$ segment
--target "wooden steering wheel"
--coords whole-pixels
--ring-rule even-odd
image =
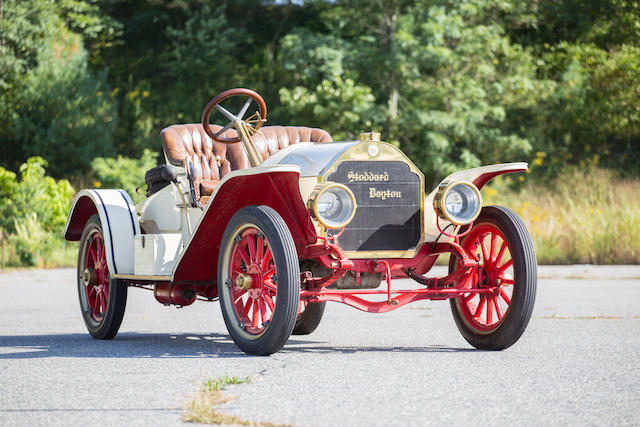
[[[262,125],[266,119],[267,111],[265,102],[261,96],[256,92],[252,90],[244,88],[236,88],[227,90],[218,94],[208,103],[203,112],[202,119],[202,124],[205,131],[212,139],[219,142],[229,144],[237,142],[241,139],[240,135],[233,138],[223,137],[222,134],[233,126],[238,121],[242,121],[253,135]],[[220,105],[222,101],[237,96],[244,96],[248,97],[239,113],[236,116]],[[222,113],[230,122],[216,132],[211,129],[209,122],[210,116],[214,109]],[[243,120],[243,116],[247,111],[253,100],[258,104],[259,112],[250,117],[246,120]]]

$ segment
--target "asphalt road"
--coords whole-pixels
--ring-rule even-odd
[[[386,314],[368,314],[334,303],[328,304],[322,324],[313,335],[292,338],[282,351],[270,357],[249,357],[240,352],[227,336],[218,303],[197,303],[182,310],[157,304],[149,291],[130,289],[127,311],[119,335],[112,341],[95,341],[87,334],[79,313],[73,269],[0,273],[0,425],[181,425],[182,404],[204,379],[226,375],[251,377],[252,383],[230,386],[227,392],[238,399],[219,408],[243,419],[308,426],[347,425],[509,424],[526,425],[638,425],[640,420],[640,267],[572,268],[541,269],[536,307],[532,321],[521,340],[504,352],[473,351],[456,329],[446,301],[419,302]]]

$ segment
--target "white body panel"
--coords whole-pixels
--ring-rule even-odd
[[[113,274],[134,274],[134,236],[141,233],[135,208],[129,195],[123,190],[106,190],[86,189],[80,191],[76,196],[68,218],[64,234],[67,235],[67,231],[78,201],[83,198],[89,198],[95,206],[102,225],[109,271]]]
[[[477,178],[485,174],[492,174],[496,172],[502,172],[506,173],[512,171],[528,170],[528,164],[525,162],[517,162],[515,163],[510,163],[491,165],[456,172],[446,177],[442,182],[468,181],[472,182]],[[451,223],[438,217],[433,204],[434,197],[440,185],[438,185],[425,199],[424,205],[425,213],[425,242],[432,242],[436,240],[440,234],[436,222],[438,220],[441,228],[442,229]],[[453,235],[453,230],[449,228],[448,233]],[[428,221],[431,217],[433,221]]]
[[[135,262],[135,266],[134,271],[135,275],[154,276],[158,276],[171,275],[175,263],[179,253],[182,249],[182,234],[142,234],[135,236],[134,246]]]

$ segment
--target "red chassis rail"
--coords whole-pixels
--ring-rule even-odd
[[[495,292],[491,289],[472,287],[470,277],[482,265],[474,254],[469,254],[459,245],[458,241],[450,242],[424,244],[414,258],[352,260],[347,258],[341,248],[326,238],[321,238],[323,243],[307,246],[302,257],[317,261],[332,272],[323,277],[312,277],[310,272],[302,273],[301,278],[302,282],[301,299],[310,302],[334,301],[343,303],[363,311],[378,313],[387,312],[412,302],[425,299],[446,299],[458,297],[462,295]],[[361,273],[382,273],[386,281],[386,289],[331,289],[327,288],[348,271],[355,271],[357,279]],[[438,256],[449,252],[459,259],[456,270],[444,277],[428,278],[423,276],[433,265]],[[423,289],[391,289],[392,279],[411,278],[426,287]],[[366,295],[370,296],[385,295],[385,299],[381,301],[370,301],[357,295]]]

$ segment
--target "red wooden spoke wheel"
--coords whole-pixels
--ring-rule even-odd
[[[511,209],[495,206],[484,207],[472,229],[462,242],[463,248],[480,263],[466,281],[457,285],[466,288],[482,289],[482,292],[469,292],[451,300],[451,308],[458,328],[466,340],[476,348],[492,350],[499,350],[509,347],[519,339],[528,324],[534,305],[537,282],[537,269],[535,251],[529,234],[521,219]],[[457,266],[456,260],[452,259],[449,267],[452,272]]]
[[[102,236],[98,231],[94,231],[89,238],[89,246],[86,253],[85,266],[82,277],[85,287],[87,302],[91,317],[97,322],[101,322],[106,312],[109,292],[109,271],[106,259],[105,252],[104,241]]]
[[[272,280],[276,277],[276,269],[270,245],[261,232],[256,227],[248,227],[242,233],[238,234],[233,245],[231,257],[231,294],[235,316],[247,332],[254,335],[260,335],[270,323],[274,311],[277,291],[277,284]]]
[[[80,306],[84,321],[88,330],[93,337],[99,339],[112,339],[118,331],[124,315],[127,293],[127,285],[122,282],[112,279],[107,260],[108,255],[101,222],[98,215],[93,215],[87,222],[81,238],[78,259],[78,291]]]
[[[506,315],[511,303],[514,282],[513,277],[513,262],[507,241],[496,226],[488,223],[484,223],[473,229],[465,240],[463,247],[478,260],[482,261],[483,265],[474,271],[471,279],[473,287],[477,287],[491,291],[483,294],[469,293],[461,297],[459,303],[466,322],[479,333],[489,332],[498,327]]]
[[[263,355],[272,354],[280,349],[292,333],[298,311],[300,286],[300,273],[295,245],[287,225],[277,212],[267,206],[249,206],[238,211],[227,224],[222,241],[218,264],[218,288],[223,316],[229,333],[238,347],[248,354]]]

